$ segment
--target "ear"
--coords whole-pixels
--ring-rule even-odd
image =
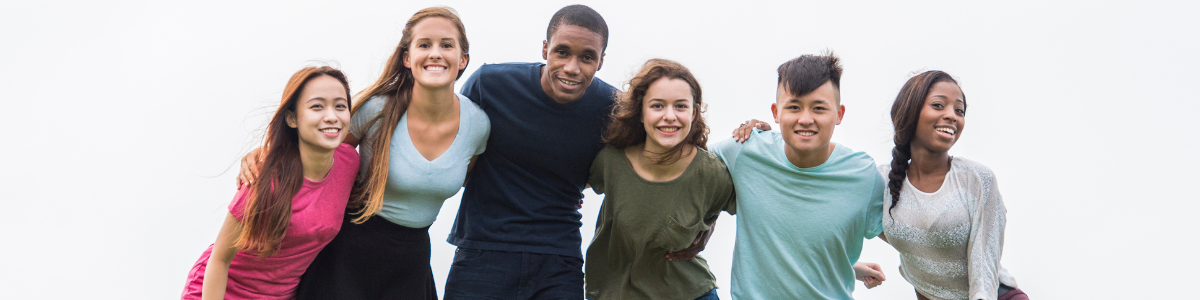
[[[777,103],[773,103],[771,106],[772,115],[775,123],[779,124],[778,115]],[[840,123],[840,119],[839,117],[839,121]]]
[[[845,111],[845,106],[843,105],[839,105],[838,109],[837,118],[835,125],[840,125],[840,124],[842,121]]]
[[[296,128],[298,127],[296,117],[296,113],[289,110],[286,114],[285,120],[287,124],[290,128]]]
[[[596,71],[602,70],[601,69],[603,65],[605,53],[602,53],[600,58],[598,59]]]
[[[405,51],[402,55],[402,62],[405,68],[412,69],[411,62],[410,63],[409,51]]]
[[[462,54],[460,60],[459,67],[459,71],[465,70],[469,62],[469,54]]]
[[[548,60],[548,40],[544,40],[543,43],[542,54],[543,60]]]

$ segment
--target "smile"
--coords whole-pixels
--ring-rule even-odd
[[[447,67],[443,66],[427,66],[423,69],[430,71],[443,71],[447,69]]]
[[[817,133],[816,131],[812,131],[802,130],[800,131],[796,131],[797,134],[801,136],[808,137],[816,135]]]
[[[672,133],[676,132],[681,128],[675,127],[658,127],[658,130],[663,131],[661,132]]]
[[[321,129],[320,131],[324,133],[337,133],[341,130],[340,129],[334,128],[329,128],[325,129]]]
[[[559,78],[556,79],[562,83],[571,86],[575,86],[580,84],[579,82],[571,81]]]
[[[935,131],[944,133],[951,136],[954,136],[956,132],[955,128],[951,127],[938,127],[934,129],[936,130]]]

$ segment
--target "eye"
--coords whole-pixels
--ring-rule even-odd
[[[454,46],[452,44],[448,43],[444,43],[442,46],[443,48],[450,49],[454,48]]]
[[[824,111],[829,109],[823,106],[818,106],[813,108],[814,111]]]
[[[590,55],[585,55],[581,57],[581,61],[582,60],[585,62],[589,62],[594,61],[594,57]]]
[[[346,104],[340,103],[336,105],[335,108],[341,110],[347,109],[349,107]]]
[[[965,114],[965,109],[955,109],[955,113],[960,116],[964,116]]]
[[[933,103],[932,102],[931,107],[935,107],[933,108],[940,110],[944,108],[944,105],[940,103]]]
[[[800,106],[796,105],[791,105],[784,107],[789,110],[800,110]]]
[[[685,104],[681,103],[676,105],[676,108],[681,110],[685,110],[689,107],[688,104]]]
[[[558,49],[560,50],[555,50],[555,53],[558,55],[563,57],[568,56],[567,52],[564,50]]]
[[[655,103],[650,105],[650,108],[655,109],[659,109],[663,107],[663,105],[659,103]]]
[[[317,109],[322,109],[324,106],[321,104],[315,104],[311,106],[310,105],[310,109],[319,110]]]

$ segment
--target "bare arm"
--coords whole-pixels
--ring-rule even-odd
[[[239,221],[230,214],[228,212],[214,244],[205,270],[202,293],[202,299],[223,299],[224,297],[228,278],[228,273],[231,262],[238,250],[232,246],[240,232],[238,232],[238,227]]]
[[[869,289],[882,284],[886,279],[880,265],[875,263],[863,262],[856,262],[852,267],[854,271],[856,279],[863,281],[864,285]]]

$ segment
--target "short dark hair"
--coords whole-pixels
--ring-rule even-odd
[[[799,97],[810,93],[827,82],[831,82],[834,88],[839,91],[838,101],[840,102],[840,80],[842,69],[839,59],[831,51],[824,55],[817,55],[807,54],[788,61],[778,67],[778,84],[793,95]]]
[[[548,26],[546,40],[549,41],[552,35],[556,32],[560,25],[572,25],[581,27],[601,35],[602,39],[602,53],[606,50],[608,38],[608,27],[602,16],[598,12],[585,5],[577,4],[564,7],[554,14]]]

